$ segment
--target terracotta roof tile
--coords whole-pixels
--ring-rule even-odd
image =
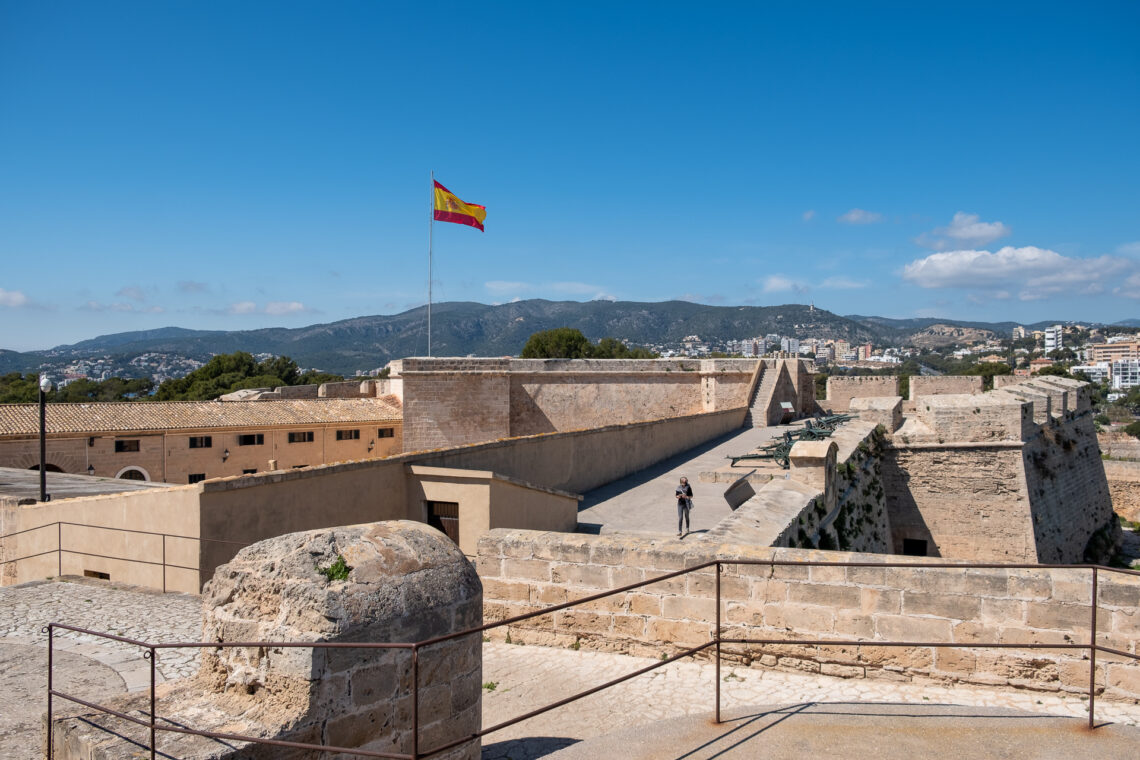
[[[295,425],[402,421],[402,410],[393,397],[362,399],[322,399],[221,402],[215,401],[176,402],[69,403],[47,404],[46,420],[48,433],[97,433],[152,430],[238,428]],[[0,436],[39,434],[38,404],[0,404]]]

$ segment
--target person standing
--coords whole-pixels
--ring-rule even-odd
[[[690,531],[690,512],[692,508],[692,500],[693,492],[686,477],[680,477],[680,483],[675,490],[675,495],[677,502],[678,524],[678,537],[681,537]]]

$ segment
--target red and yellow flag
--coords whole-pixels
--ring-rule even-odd
[[[484,230],[483,222],[486,217],[486,210],[484,206],[477,204],[464,202],[437,181],[434,181],[434,219],[440,221],[467,225],[475,227],[482,231]]]

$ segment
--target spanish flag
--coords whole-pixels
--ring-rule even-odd
[[[440,221],[467,225],[475,227],[482,231],[484,230],[483,222],[487,216],[485,206],[464,202],[437,181],[434,181],[434,219]]]

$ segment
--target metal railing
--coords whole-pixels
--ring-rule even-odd
[[[1095,729],[1096,657],[1098,652],[1140,661],[1140,655],[1097,644],[1098,583],[1101,572],[1140,577],[1140,571],[1093,565],[1028,564],[989,564],[751,560],[715,560],[536,611],[453,633],[410,643],[285,642],[276,641],[151,643],[54,622],[42,630],[48,634],[47,747],[49,760],[53,751],[53,698],[64,699],[149,729],[149,757],[156,758],[156,734],[161,731],[228,741],[247,742],[288,748],[399,760],[423,760],[550,711],[710,648],[715,649],[715,721],[721,723],[721,677],[722,645],[750,645],[1004,649],[1027,650],[1087,650],[1089,657],[1088,728]],[[721,578],[725,566],[805,567],[849,567],[969,570],[976,569],[1031,570],[1051,569],[1082,570],[1091,572],[1090,629],[1089,643],[1013,643],[991,642],[903,641],[870,639],[770,638],[723,638]],[[468,636],[480,635],[492,629],[519,624],[529,620],[705,570],[715,568],[716,613],[712,638],[620,677],[433,748],[420,749],[419,668],[422,652],[429,647]],[[155,670],[159,650],[181,648],[214,649],[237,648],[288,648],[390,650],[395,649],[411,651],[412,669],[411,752],[407,753],[371,751],[356,748],[298,742],[192,729],[167,721],[156,715]],[[54,689],[52,667],[54,634],[57,630],[77,632],[144,648],[143,657],[150,660],[149,715],[145,720]]]
[[[0,536],[0,542],[13,537],[38,531],[54,528],[56,533],[56,548],[5,560],[0,560],[0,566],[24,561],[53,554],[57,554],[57,577],[63,576],[63,555],[68,554],[152,566],[162,566],[162,592],[167,592],[167,568],[197,572],[201,572],[203,568],[186,566],[167,562],[167,539],[185,540],[234,546],[239,548],[248,546],[251,542],[245,542],[189,536],[117,527],[95,525],[65,521],[57,521]],[[158,561],[84,551],[74,548],[64,548],[64,526],[79,528],[89,531],[108,531],[131,534],[161,537],[161,556]]]

